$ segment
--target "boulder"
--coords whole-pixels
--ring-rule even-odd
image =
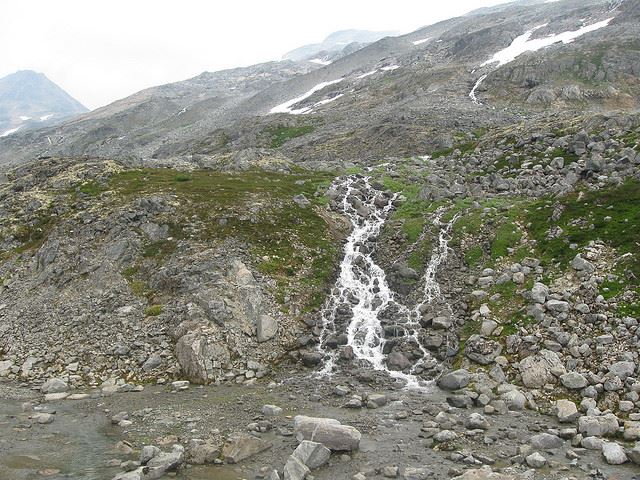
[[[463,369],[459,369],[445,374],[438,379],[438,384],[440,388],[447,390],[457,390],[465,387],[469,384],[470,380],[470,374],[467,370]]]
[[[323,444],[311,441],[303,440],[294,451],[292,455],[299,460],[310,469],[315,469],[320,467],[327,463],[332,452],[326,447]]]
[[[572,422],[577,419],[580,415],[578,411],[577,407],[574,402],[565,399],[561,399],[555,402],[554,410],[559,422],[563,423],[567,423]]]
[[[222,455],[227,463],[237,463],[272,447],[271,443],[264,440],[245,433],[234,433],[228,437],[228,438],[222,449]]]
[[[619,426],[617,417],[613,414],[610,413],[602,416],[581,416],[578,420],[578,426],[579,432],[585,436],[595,436],[599,437],[604,436],[613,435],[617,433]]]
[[[614,442],[604,442],[602,446],[602,452],[608,464],[615,465],[620,465],[628,461],[627,455],[625,453],[623,448],[618,444]]]
[[[276,320],[272,317],[268,315],[260,315],[257,320],[257,339],[259,343],[265,342],[275,337],[278,328],[278,324]]]
[[[545,304],[546,301],[549,294],[549,289],[544,283],[536,282],[533,286],[531,292],[531,298],[534,303],[541,304]]]
[[[358,449],[361,438],[361,433],[353,427],[340,424],[338,420],[327,418],[318,418],[303,416],[299,415],[294,418],[294,432],[298,441],[308,440],[324,444],[328,449],[336,451],[349,451]]]
[[[57,393],[61,393],[65,392],[69,390],[68,384],[63,380],[59,378],[51,378],[44,383],[41,387],[41,392],[45,394]]]
[[[190,332],[180,338],[176,344],[175,351],[177,359],[184,374],[192,383],[199,384],[207,384],[216,379],[216,376],[222,374],[222,367],[230,361],[230,356],[229,352],[224,344],[215,341],[213,335],[210,336],[203,332]]]
[[[551,450],[560,448],[564,443],[562,439],[558,436],[547,433],[541,433],[535,435],[531,437],[530,443],[533,448],[537,450]]]
[[[546,458],[538,452],[534,452],[526,457],[526,462],[529,467],[534,468],[542,468],[547,462]]]
[[[555,352],[546,349],[540,351],[538,354],[527,357],[520,361],[519,368],[522,377],[522,381],[525,386],[529,388],[540,388],[547,384],[555,383],[556,379],[552,372],[562,367],[562,362]]]
[[[283,473],[284,475],[284,480],[304,480],[310,472],[310,470],[301,460],[294,456],[292,454],[288,459],[285,465]]]
[[[571,389],[578,390],[583,388],[588,385],[588,380],[581,374],[577,372],[567,372],[560,377],[561,382],[566,388]]]

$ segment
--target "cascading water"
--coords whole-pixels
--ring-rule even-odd
[[[425,309],[433,303],[443,299],[436,278],[437,269],[445,261],[449,251],[448,242],[451,229],[457,217],[444,224],[440,222],[445,209],[438,209],[433,223],[440,228],[438,244],[434,248],[423,278],[423,300],[412,310],[398,302],[388,284],[385,272],[373,259],[376,240],[398,196],[388,194],[374,188],[369,177],[348,176],[335,181],[332,188],[340,194],[340,209],[351,221],[352,229],[344,248],[344,256],[340,266],[340,274],[322,313],[323,325],[319,347],[328,354],[321,374],[329,374],[334,370],[336,359],[336,347],[340,342],[351,347],[355,358],[367,361],[374,369],[386,371],[392,376],[404,380],[408,387],[419,387],[422,383],[415,373],[417,368],[431,358],[419,340],[420,320]],[[414,363],[408,374],[391,370],[386,366],[384,348],[386,342],[381,317],[388,308],[393,309],[397,322],[404,327],[404,341],[417,345],[422,358]]]

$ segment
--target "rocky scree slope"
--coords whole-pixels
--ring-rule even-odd
[[[43,380],[53,375],[67,375],[74,386],[93,385],[115,379],[139,382],[185,376],[198,384],[262,376],[297,345],[297,335],[306,329],[302,320],[322,303],[324,289],[333,271],[343,221],[323,209],[316,191],[326,189],[327,175],[315,173],[270,173],[259,171],[231,174],[210,171],[128,170],[116,162],[51,159],[15,169],[1,188],[2,206],[0,242],[2,252],[0,318],[2,360],[0,376],[31,381]]]
[[[282,158],[312,169],[337,169],[346,162],[368,164],[383,156],[424,154],[454,145],[454,138],[448,132],[462,130],[467,134],[486,125],[507,125],[546,114],[549,110],[565,113],[568,118],[584,110],[637,109],[637,41],[638,35],[637,0],[628,0],[619,4],[596,0],[584,2],[570,1],[529,4],[510,4],[473,15],[446,20],[401,37],[384,38],[327,65],[274,63],[265,65],[270,80],[233,94],[227,89],[206,101],[164,101],[151,89],[149,101],[130,97],[130,109],[119,114],[115,105],[55,131],[44,131],[1,141],[1,162],[14,163],[40,155],[87,155],[138,162],[151,166],[185,163],[218,168],[236,168],[248,160]],[[531,29],[533,42],[551,35],[573,31],[606,21],[608,25],[580,36],[569,43],[560,42],[543,49],[527,53],[504,65],[483,64]],[[275,108],[306,94],[323,83],[327,85],[288,107],[305,114],[269,113]],[[271,132],[280,128],[297,129],[299,133],[278,145],[271,144]],[[475,104],[469,94],[482,76],[487,75],[474,92],[480,104]],[[251,68],[238,72],[252,79],[255,75]],[[188,82],[178,88],[192,89]]]

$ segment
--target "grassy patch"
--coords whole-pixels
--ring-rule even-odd
[[[146,308],[145,311],[145,316],[158,316],[162,313],[163,309],[163,305],[155,304],[157,305],[152,305]]]
[[[302,136],[312,132],[315,128],[311,125],[295,126],[283,126],[281,125],[267,130],[270,135],[270,148],[279,148],[290,139]]]
[[[473,267],[479,264],[483,257],[484,253],[482,247],[478,245],[475,245],[470,248],[464,253],[464,257],[465,261],[468,266]]]
[[[332,275],[337,254],[336,243],[326,222],[319,212],[323,201],[315,192],[323,189],[334,178],[333,174],[303,172],[284,174],[261,171],[230,173],[207,171],[190,172],[190,181],[179,180],[177,171],[166,169],[144,169],[124,172],[112,177],[110,187],[123,198],[161,194],[171,195],[179,206],[167,221],[170,225],[171,239],[146,244],[143,254],[146,258],[160,259],[172,253],[178,241],[186,238],[199,240],[207,243],[221,241],[232,238],[247,245],[254,258],[259,271],[276,279],[278,297],[293,296],[310,309],[316,308],[324,297],[325,288]],[[301,208],[291,200],[296,194],[304,194],[312,203],[311,207]],[[299,287],[300,283],[306,285],[302,292]]]
[[[569,244],[575,244],[579,247],[585,246],[591,241],[600,240],[615,248],[618,255],[623,258],[620,262],[625,280],[636,285],[640,284],[640,258],[637,252],[640,245],[640,183],[636,180],[628,180],[622,185],[596,191],[578,192],[554,202],[548,200],[538,202],[528,211],[529,232],[536,241],[543,261],[548,264],[555,263],[566,266],[577,253],[569,248]],[[549,228],[561,227],[564,233],[558,238],[548,237]],[[555,209],[562,210],[560,215],[552,216]]]

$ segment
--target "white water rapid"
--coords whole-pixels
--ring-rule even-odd
[[[322,311],[323,324],[320,347],[326,358],[320,375],[330,375],[336,366],[339,345],[352,347],[354,358],[366,361],[374,369],[388,372],[393,377],[403,379],[408,387],[418,388],[426,384],[416,374],[416,368],[433,360],[419,340],[420,322],[423,312],[436,302],[442,302],[442,296],[436,278],[438,267],[445,261],[449,251],[448,242],[451,228],[457,217],[446,223],[440,223],[445,210],[437,210],[433,223],[440,228],[438,242],[434,247],[423,278],[423,299],[412,309],[400,304],[388,284],[385,272],[374,260],[375,242],[398,196],[387,194],[373,187],[369,177],[348,176],[335,181],[333,187],[340,195],[340,210],[351,220],[352,230],[344,247],[344,256],[340,266],[340,273],[333,290]],[[390,369],[387,365],[383,319],[388,317],[389,310],[393,316],[393,323],[401,326],[404,331],[403,342],[415,344],[422,358],[413,362],[408,374]]]

